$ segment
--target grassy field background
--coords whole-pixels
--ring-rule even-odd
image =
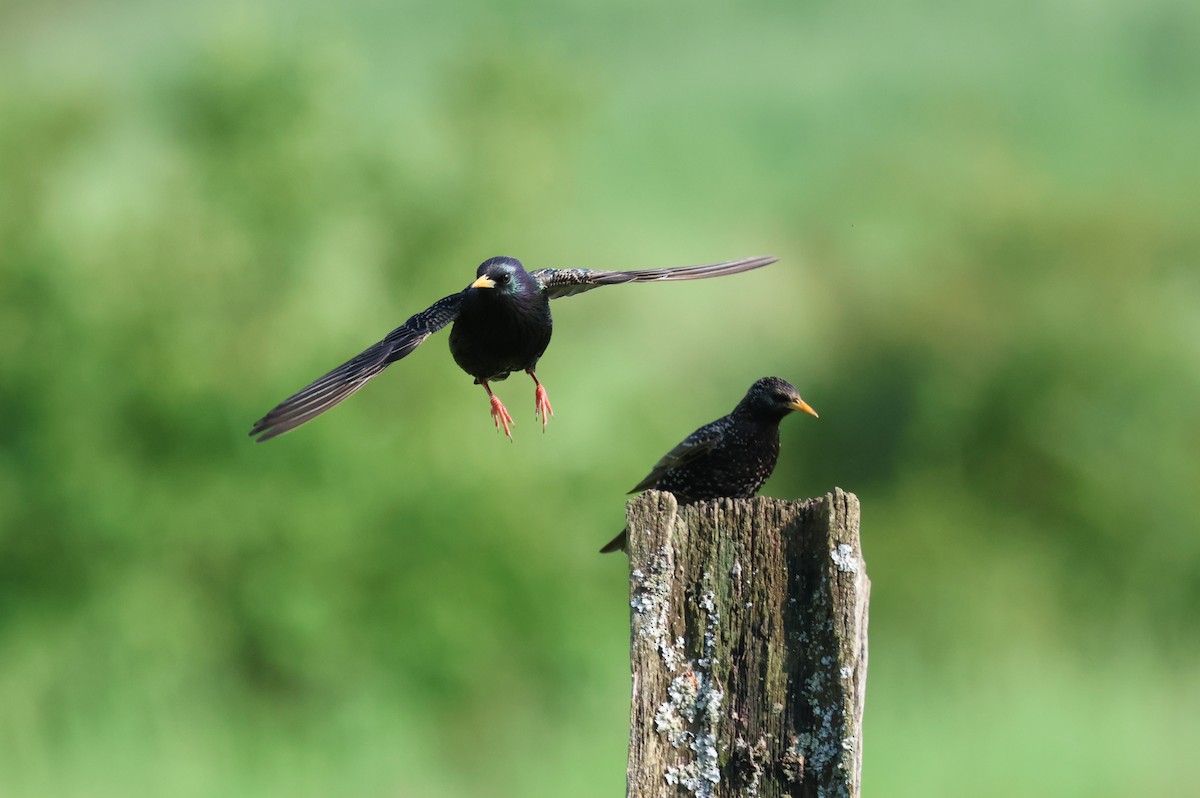
[[[873,594],[864,776],[868,794],[892,796],[1177,796],[1200,792],[1200,525],[1194,493],[1200,482],[1200,7],[1193,2],[798,4],[313,3],[7,2],[0,10],[0,797],[32,796],[609,796],[622,794],[628,711],[628,612],[624,560],[594,554],[622,524],[624,493],[682,435],[728,410],[757,376],[789,378],[822,416],[785,422],[783,456],[766,494],[802,498],[840,486],[859,494]],[[623,268],[693,264],[767,252],[778,265],[718,282],[612,288],[556,303],[556,339],[539,367],[558,415],[542,436],[524,377],[497,386],[518,422],[513,445],[492,431],[484,393],[454,366],[440,335],[334,413],[269,445],[251,445],[245,431],[272,404],[469,280],[483,258],[511,253],[530,265]]]

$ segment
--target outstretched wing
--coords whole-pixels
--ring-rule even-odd
[[[461,293],[443,298],[426,310],[413,316],[383,339],[282,402],[255,423],[249,434],[261,442],[282,434],[312,419],[350,396],[383,370],[387,366],[411,353],[428,337],[457,318],[461,301]]]
[[[580,269],[540,269],[531,272],[550,299],[573,295],[602,286],[634,282],[676,281],[700,279],[734,274],[766,266],[776,261],[774,257],[767,256],[736,260],[715,264],[673,268],[615,271]]]
[[[657,487],[660,481],[672,470],[693,461],[700,456],[713,449],[720,441],[723,434],[723,427],[717,423],[713,422],[698,429],[682,441],[659,460],[650,473],[628,493],[634,493]]]

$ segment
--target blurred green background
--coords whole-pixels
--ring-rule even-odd
[[[1200,532],[1194,492],[1200,484],[1200,6],[1191,0],[902,4],[696,3],[129,3],[7,1],[0,10],[0,796],[609,796],[623,794],[629,683],[626,561],[595,553],[622,525],[624,491],[689,430],[728,411],[757,376],[792,379],[822,416],[785,422],[783,458],[765,494],[805,498],[841,485],[862,498],[864,547],[874,582],[864,776],[868,794],[895,796],[1132,796],[1200,793]],[[649,267],[691,264],[766,253],[780,264],[716,282],[614,288],[555,303],[557,335],[539,370],[559,415],[541,435],[525,377],[497,386],[518,421],[513,445],[492,430],[484,393],[453,365],[442,333],[328,417],[262,447],[244,434],[267,408],[438,298],[463,288],[486,256],[514,254],[531,266]]]

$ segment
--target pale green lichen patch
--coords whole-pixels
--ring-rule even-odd
[[[809,767],[821,772],[827,772],[828,768],[839,762],[845,750],[845,740],[840,733],[841,717],[840,692],[832,682],[832,658],[825,656],[820,661],[821,667],[809,676],[804,685],[804,691],[808,698],[814,728],[814,732],[799,734],[796,745]]]
[[[672,747],[681,753],[691,751],[693,759],[667,767],[663,777],[668,784],[681,786],[700,798],[712,798],[715,786],[721,782],[720,755],[717,732],[722,720],[722,709],[725,697],[712,672],[721,617],[713,590],[706,590],[699,603],[706,615],[701,655],[672,679],[667,688],[667,699],[658,706],[655,716],[655,730],[666,737]],[[678,638],[671,650],[680,657],[687,648],[685,639]],[[705,574],[706,587],[710,580],[709,574]]]
[[[668,700],[659,705],[655,718],[656,730],[665,736],[675,750],[690,750],[695,757],[690,761],[668,767],[663,776],[669,785],[680,785],[701,798],[710,798],[713,794],[713,785],[720,783],[719,755],[716,732],[724,697],[723,691],[715,685],[710,674],[697,669],[690,669],[674,678],[668,687]]]
[[[720,774],[715,735],[711,732],[705,732],[693,740],[689,747],[695,754],[695,760],[678,766],[669,766],[664,773],[664,779],[668,785],[680,785],[700,798],[712,798],[715,793],[714,785],[720,783]]]
[[[675,704],[668,702],[663,702],[658,708],[655,717],[655,728],[658,733],[666,736],[672,747],[679,748],[686,739],[687,730]]]
[[[669,636],[668,621],[670,610],[670,586],[671,561],[669,549],[663,545],[659,550],[651,565],[649,574],[638,568],[631,572],[633,594],[630,604],[633,614],[633,625],[635,633],[640,639],[648,640],[660,654],[669,673],[676,670],[682,657],[682,638],[672,641]]]
[[[859,563],[854,551],[853,547],[846,543],[842,543],[837,545],[830,555],[835,565],[839,571],[849,573],[857,573],[859,569]]]

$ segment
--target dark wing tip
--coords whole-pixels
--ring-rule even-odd
[[[260,421],[251,429],[248,435],[252,437],[257,435],[254,441],[256,443],[262,443],[286,432],[289,429],[274,428],[273,430],[269,424],[264,424]]]
[[[737,273],[763,267],[769,265],[778,261],[778,257],[767,255],[739,259],[720,264],[715,264],[710,268],[721,271],[724,273]]]
[[[307,386],[275,407],[253,425],[249,433],[259,443],[269,440],[304,424],[338,404],[354,393],[389,365],[407,356],[432,334],[457,318],[462,294],[454,294],[443,298],[425,310],[412,316],[402,325],[391,332],[381,341],[369,347],[358,355]]]
[[[254,424],[249,432],[250,436],[258,435],[256,442],[260,443],[283,434],[304,424],[340,403],[358,390],[387,366],[393,346],[390,342],[382,341],[310,384],[276,406]]]
[[[286,420],[278,421],[273,420],[271,414],[255,422],[248,434],[251,438],[256,436],[254,443],[261,443],[281,435],[301,425],[306,419],[296,422],[290,423]]]
[[[614,281],[651,282],[656,281],[677,281],[711,278],[742,273],[775,263],[778,259],[773,256],[757,256],[709,264],[671,268],[637,270],[625,272],[605,273],[606,276],[613,275]]]

